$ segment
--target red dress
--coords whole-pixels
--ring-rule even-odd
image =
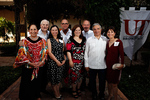
[[[72,60],[74,64],[74,67],[72,68],[70,67],[68,71],[68,76],[65,80],[66,83],[76,83],[80,81],[80,80],[83,76],[82,73],[83,75],[83,70],[84,66],[83,68],[84,60],[84,56],[85,44],[86,40],[83,36],[82,42],[80,43],[76,42],[73,38],[74,37],[70,37],[70,38],[67,43],[66,45],[67,51],[68,52],[72,53],[71,54]]]
[[[121,62],[121,64],[124,64],[124,57],[123,44],[121,40],[119,39],[115,42],[109,47],[109,41],[107,42],[106,49],[106,59],[107,71],[106,78],[108,83],[112,83],[116,84],[119,83],[121,72],[121,70],[113,70],[112,68],[113,64],[118,63],[119,63],[119,59]]]

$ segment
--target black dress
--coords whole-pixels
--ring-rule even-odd
[[[52,85],[56,85],[56,84],[60,83],[63,77],[63,73],[64,65],[62,66],[57,66],[56,62],[54,60],[50,59],[48,59],[48,68],[47,73],[48,81],[50,81]],[[53,55],[57,58],[56,59],[60,61],[61,63],[64,59],[63,46],[63,42],[60,38],[58,42],[53,38],[50,38],[51,46]]]

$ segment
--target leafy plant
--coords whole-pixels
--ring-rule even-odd
[[[150,75],[147,70],[148,69],[147,66],[135,65],[137,66],[127,67],[124,69],[123,68],[121,80],[119,84],[119,88],[125,95],[129,100],[150,100],[150,95],[149,97],[150,92],[149,87],[150,89],[150,82],[149,78],[150,80]],[[131,75],[131,77],[128,76]]]
[[[15,29],[14,23],[10,21],[5,19],[6,18],[0,17],[0,36],[5,36],[7,34],[5,34],[7,30],[9,32],[7,33],[12,32],[14,35],[14,27]]]
[[[0,67],[0,73],[1,71],[0,76],[0,94],[4,92],[10,85],[18,79],[21,74],[21,68],[14,69],[12,66],[2,66],[4,67]]]
[[[85,2],[86,5],[85,14],[84,14],[86,18],[90,19],[92,24],[96,22],[100,23],[104,28],[105,26],[105,29],[110,26],[115,26],[118,31],[120,30],[120,10],[119,8],[123,6],[126,7],[130,6],[130,0],[125,0],[127,1],[123,0],[98,0],[100,1],[94,0],[85,0],[86,4]]]

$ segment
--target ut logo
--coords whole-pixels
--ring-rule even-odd
[[[134,20],[135,22],[135,30],[134,34],[130,34],[129,31],[129,24],[128,24],[130,20],[124,20],[125,22],[125,30],[126,34],[132,36],[136,34],[137,27],[137,23],[141,21],[141,26],[139,30],[138,35],[142,35],[143,30],[146,22],[148,22],[149,25],[150,20]]]

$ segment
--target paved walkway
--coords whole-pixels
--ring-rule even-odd
[[[0,100],[19,100],[18,96],[19,92],[20,81],[21,77],[15,82],[7,89],[0,95]],[[15,57],[0,57],[0,66],[12,66],[14,62]],[[69,89],[67,88],[63,88],[62,87],[61,92],[63,96],[63,100],[74,100],[74,99],[71,94]],[[42,100],[57,100],[53,97],[52,92],[52,91],[50,83],[48,84],[46,89],[51,93],[48,95],[41,93],[42,97]],[[86,90],[82,92],[82,96],[76,100],[92,100],[91,96],[91,92],[87,89],[84,89]],[[118,100],[128,100],[120,90],[118,92]],[[106,86],[105,92],[106,98],[105,96],[106,100],[108,96],[108,91]],[[124,58],[126,58],[125,62],[128,66],[128,64],[130,65],[130,63],[126,63],[130,61],[127,60],[130,60],[126,57]],[[87,78],[87,82],[88,84],[88,80]]]
[[[0,95],[0,100],[19,100],[18,96],[19,92],[20,81],[21,77],[15,82],[7,89]],[[0,67],[3,66],[12,66],[14,62],[15,57],[0,57]],[[74,100],[74,99],[71,94],[68,88],[63,88],[62,87],[61,92],[63,96],[63,99],[61,100]],[[50,83],[47,86],[47,92],[48,90],[50,94],[48,95],[41,93],[42,97],[42,100],[57,100],[53,97],[52,92],[52,91]],[[91,92],[87,89],[84,89],[86,90],[82,92],[82,96],[76,100],[92,100],[91,96]],[[120,90],[118,90],[118,100],[128,100]],[[138,55],[138,60],[136,61],[132,61],[132,63],[133,65],[144,64],[140,59],[141,58],[140,56],[140,52]],[[130,66],[130,62],[129,58],[125,56],[125,62],[126,66]],[[108,96],[108,91],[106,86],[105,92],[106,98],[105,96],[106,100]],[[87,82],[88,84],[88,80],[87,78]]]
[[[0,57],[0,67],[3,66],[12,66],[15,60],[15,57],[13,56],[11,57]]]
[[[19,100],[18,96],[19,92],[19,88],[20,82],[21,77],[15,82],[6,90],[0,95],[0,100]],[[87,89],[84,90],[86,91],[82,91],[82,96],[77,99],[74,99],[69,91],[71,91],[67,88],[62,88],[61,91],[61,93],[63,96],[62,100],[92,100],[91,96],[91,92]],[[47,86],[47,92],[48,90],[50,94],[46,95],[46,94],[41,93],[42,97],[42,100],[56,100],[52,94],[53,94],[52,92],[50,82]],[[120,90],[118,90],[118,100],[128,100]],[[105,98],[106,100],[108,96],[107,88],[106,86],[105,95],[106,95]]]

